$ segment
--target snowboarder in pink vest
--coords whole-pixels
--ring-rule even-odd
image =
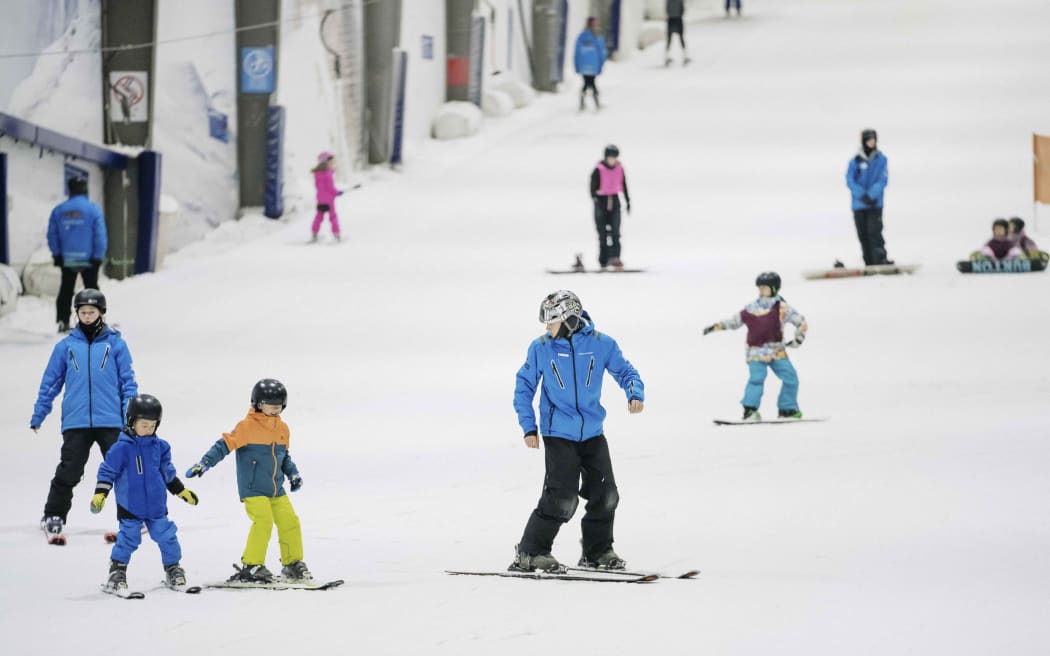
[[[312,170],[314,177],[316,192],[317,211],[312,226],[312,237],[311,241],[316,242],[325,213],[328,213],[333,235],[336,241],[340,240],[340,229],[334,199],[344,193],[336,188],[334,182],[334,154],[325,150],[318,157],[318,163]]]
[[[604,269],[611,265],[618,271],[623,270],[623,264],[621,260],[620,227],[621,219],[619,195],[623,193],[628,214],[631,206],[624,169],[619,161],[619,149],[614,145],[610,145],[605,148],[603,160],[598,163],[592,173],[590,181],[590,192],[594,206],[594,216],[599,239],[599,264]]]

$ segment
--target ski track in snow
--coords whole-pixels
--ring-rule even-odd
[[[472,141],[424,144],[399,176],[377,170],[339,205],[346,244],[308,247],[309,213],[253,237],[262,219],[248,218],[168,258],[168,269],[105,288],[132,351],[141,389],[165,403],[163,430],[180,474],[244,415],[254,380],[278,376],[291,390],[286,419],[305,486],[291,497],[302,520],[307,561],[319,579],[345,578],[347,585],[328,592],[205,590],[199,597],[152,590],[142,603],[128,604],[95,591],[106,575],[113,510],[93,517],[87,507],[99,454],[93,454],[73,502],[66,548],[47,548],[36,525],[59,450],[60,403],[36,436],[26,426],[52,340],[29,338],[51,322],[48,302],[30,302],[0,323],[0,421],[8,462],[0,510],[0,553],[6,566],[0,593],[0,627],[8,645],[38,653],[111,654],[114,643],[146,645],[154,654],[216,653],[521,654],[579,652],[622,654],[1040,654],[1049,645],[1047,478],[1046,276],[960,276],[952,264],[985,241],[994,216],[1029,213],[1031,132],[1050,133],[1050,89],[1044,83],[1050,5],[1040,2],[752,1],[742,21],[694,15],[687,30],[693,65],[662,69],[663,44],[607,68],[599,83],[606,110],[577,114],[576,81],[509,119],[488,121]],[[628,417],[623,393],[606,379],[607,426],[621,497],[616,548],[634,569],[703,569],[698,580],[615,586],[445,576],[443,569],[503,569],[542,486],[542,454],[524,449],[511,406],[514,373],[540,326],[534,318],[539,299],[560,284],[578,291],[600,329],[614,336],[647,383],[646,413]],[[810,321],[809,339],[792,357],[801,377],[801,409],[829,423],[782,426],[715,428],[710,418],[735,414],[746,378],[742,332],[700,336],[701,327],[739,310],[754,295],[753,277],[766,268],[782,273],[785,297]],[[915,276],[806,282],[800,270],[859,259],[843,174],[863,126],[876,126],[890,164],[885,231],[891,258],[924,265]],[[191,585],[225,578],[239,558],[247,529],[231,457],[188,485],[201,496],[197,508],[170,499]],[[596,247],[585,184],[607,142],[620,145],[635,208],[624,220],[624,261],[651,271],[639,276],[551,277],[543,268],[568,265],[577,250],[593,265]],[[162,574],[158,549],[146,538],[129,566],[129,587],[147,590]],[[555,556],[576,562],[581,510],[555,543]],[[771,375],[762,411],[772,414],[778,384]],[[288,144],[306,162],[316,144]],[[275,538],[267,565],[279,568]]]

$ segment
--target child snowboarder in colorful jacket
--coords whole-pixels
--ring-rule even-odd
[[[993,236],[985,245],[971,255],[971,261],[986,260],[998,261],[1006,259],[1027,257],[1019,242],[1009,235],[1009,223],[1006,219],[998,218],[992,224]]]
[[[162,407],[158,399],[150,395],[138,395],[128,402],[126,425],[116,444],[111,447],[99,467],[95,492],[90,505],[91,513],[100,513],[108,495],[115,488],[119,529],[111,555],[108,580],[105,587],[109,591],[127,590],[126,570],[131,556],[141,544],[143,524],[160,549],[167,583],[170,587],[186,586],[186,575],[180,564],[182,554],[175,523],[169,519],[165,491],[177,496],[191,505],[197,505],[199,498],[180,481],[172,464],[170,444],[156,435],[162,417]]]
[[[542,432],[546,469],[543,492],[527,523],[510,570],[562,572],[566,570],[550,553],[560,526],[572,518],[581,496],[588,501],[582,524],[582,554],[579,566],[623,570],[626,564],[613,549],[613,523],[619,499],[603,424],[606,413],[600,402],[604,372],[608,371],[625,393],[630,414],[642,413],[644,405],[644,387],[637,370],[626,360],[614,338],[596,331],[578,296],[567,290],[558,290],[541,301],[539,320],[547,325],[547,333],[531,342],[525,362],[517,372],[513,405],[528,448],[538,449]],[[533,406],[537,390],[541,391],[539,424]]]
[[[599,239],[599,266],[604,269],[611,265],[618,271],[623,271],[620,239],[621,211],[620,194],[624,196],[627,213],[630,214],[631,203],[626,181],[626,174],[619,159],[620,151],[616,145],[608,145],[604,151],[603,159],[596,164],[590,177],[590,193],[594,207],[594,217]]]
[[[242,560],[242,566],[230,580],[252,583],[272,583],[274,575],[264,566],[273,526],[277,526],[283,578],[295,581],[310,580],[312,576],[303,560],[303,548],[300,522],[283,487],[286,477],[292,492],[300,490],[303,481],[289,453],[290,429],[279,417],[287,405],[287,391],[283,384],[273,379],[262,379],[254,386],[251,396],[251,408],[246,418],[239,422],[232,432],[224,434],[187,473],[188,477],[201,476],[232,452],[236,452],[237,474],[239,495],[252,522]]]
[[[315,243],[326,212],[331,224],[332,233],[336,241],[342,239],[335,204],[335,198],[345,193],[337,189],[334,182],[335,158],[331,152],[325,151],[318,155],[318,163],[312,170],[314,177],[316,194],[317,210],[312,226],[312,234],[311,241]]]
[[[772,369],[774,374],[783,382],[778,399],[779,417],[784,418],[802,418],[798,405],[797,398],[799,384],[797,374],[784,347],[796,348],[802,344],[808,328],[805,318],[779,295],[781,284],[780,276],[774,272],[764,272],[757,277],[756,282],[760,297],[740,312],[727,319],[704,328],[703,335],[719,330],[734,330],[746,325],[748,330],[747,341],[747,362],[750,374],[742,402],[744,420],[762,421],[758,411],[763,393],[767,369]],[[796,326],[793,339],[785,343],[783,329],[786,322]]]

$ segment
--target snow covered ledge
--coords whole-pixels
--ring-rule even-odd
[[[432,122],[432,134],[435,139],[447,140],[465,137],[474,135],[480,128],[482,117],[481,109],[469,102],[455,101],[446,103],[439,108]]]

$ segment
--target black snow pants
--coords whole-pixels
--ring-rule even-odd
[[[868,209],[854,210],[854,217],[857,233],[862,249],[863,258],[866,265],[884,264],[887,260],[887,253],[882,233],[883,229],[883,208],[870,208]]]
[[[599,240],[599,263],[601,267],[606,267],[612,259],[620,259],[621,251],[620,235],[621,217],[619,196],[596,196],[594,202],[595,222]]]
[[[81,276],[85,288],[98,289],[98,282],[99,266],[90,266],[84,269],[66,268],[61,268],[61,285],[56,300],[56,322],[70,322],[71,309],[74,289],[77,275]]]
[[[65,521],[71,506],[73,495],[73,489],[82,479],[86,463],[89,457],[92,444],[97,443],[104,458],[112,444],[116,443],[120,433],[119,428],[81,428],[64,430],[60,461],[50,485],[50,489],[44,509],[44,517],[59,516]]]
[[[613,524],[619,497],[612,469],[607,440],[603,434],[580,442],[549,436],[544,437],[546,471],[543,490],[537,506],[529,518],[519,545],[519,551],[531,555],[550,553],[559,528],[574,515],[581,497],[588,501],[582,522],[583,554],[590,559],[596,559],[611,548],[613,541]]]

